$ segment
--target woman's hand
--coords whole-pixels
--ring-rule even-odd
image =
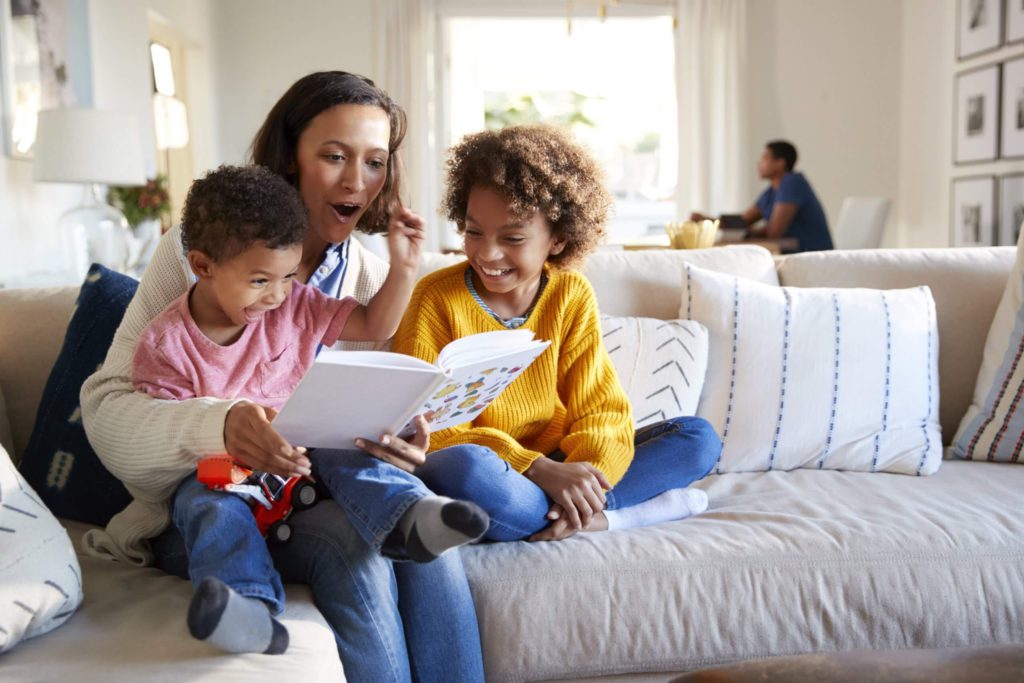
[[[420,216],[404,208],[400,208],[391,214],[388,229],[388,239],[389,255],[391,267],[399,266],[414,272],[418,270],[423,245],[425,238],[424,221]]]
[[[606,502],[604,491],[612,489],[604,475],[590,464],[581,462],[569,463],[562,463],[543,457],[534,461],[524,474],[541,488],[562,510],[556,523],[561,522],[570,526],[574,533],[589,525],[594,514],[603,510]],[[552,518],[554,507],[547,517]]]
[[[251,469],[286,477],[308,475],[311,471],[305,448],[294,447],[278,434],[270,424],[278,411],[246,401],[233,405],[225,417],[224,434],[225,448],[234,459]]]
[[[415,433],[411,441],[406,441],[393,435],[386,434],[382,436],[380,443],[372,442],[361,439],[356,439],[356,445],[372,455],[409,473],[413,473],[416,468],[424,463],[426,458],[426,452],[429,446],[429,426],[427,420],[422,416],[417,416],[414,420]]]

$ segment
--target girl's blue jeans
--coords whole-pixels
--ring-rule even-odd
[[[546,518],[552,502],[542,489],[514,469],[489,448],[475,445],[459,445],[428,454],[426,462],[416,473],[429,488],[440,495],[475,502],[490,515],[491,521],[486,538],[497,541],[510,541],[524,539],[538,532],[550,523]],[[721,441],[707,420],[695,417],[680,417],[645,427],[636,432],[634,458],[625,475],[606,496],[606,509],[613,510],[632,506],[672,489],[685,487],[707,475],[716,463],[722,447]]]

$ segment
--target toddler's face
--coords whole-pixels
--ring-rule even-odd
[[[547,258],[563,250],[564,242],[555,238],[548,220],[540,211],[525,219],[516,219],[509,210],[508,202],[500,193],[488,187],[473,186],[468,197],[464,237],[464,244],[467,258],[478,278],[490,293],[503,294],[538,285]]]
[[[301,245],[297,244],[281,249],[269,249],[258,242],[236,256],[220,263],[209,263],[207,274],[196,273],[201,277],[208,278],[215,301],[227,318],[235,325],[243,325],[257,320],[265,312],[278,308],[289,296],[294,278],[301,258]]]

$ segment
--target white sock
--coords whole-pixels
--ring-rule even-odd
[[[411,560],[418,562],[429,562],[448,550],[474,541],[483,536],[489,525],[489,517],[485,511],[475,504],[467,501],[460,501],[441,496],[425,496],[408,509],[396,526],[404,538],[406,552]]]
[[[708,495],[701,489],[689,488],[677,488],[665,492],[651,499],[627,508],[603,511],[608,522],[608,531],[646,526],[681,519],[704,512],[708,506]]]
[[[287,649],[289,642],[288,630],[271,615],[267,604],[258,599],[242,596],[215,577],[209,576],[202,580],[193,595],[188,612],[187,622],[191,635],[228,652],[243,653],[281,654]]]

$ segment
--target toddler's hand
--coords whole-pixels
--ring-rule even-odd
[[[405,208],[401,208],[392,213],[389,223],[388,232],[388,242],[391,268],[399,267],[414,271],[418,269],[422,249],[425,237],[424,222],[421,217]]]

